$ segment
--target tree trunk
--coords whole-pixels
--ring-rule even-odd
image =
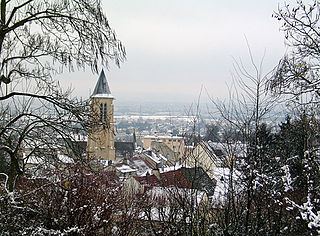
[[[9,188],[9,192],[12,192],[14,189],[14,184],[16,176],[21,173],[20,170],[18,161],[16,157],[15,157],[14,154],[10,155],[10,166],[8,182]]]

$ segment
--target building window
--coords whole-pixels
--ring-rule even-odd
[[[100,104],[100,119],[102,122],[103,116],[103,104]]]
[[[106,123],[107,117],[107,104],[104,104],[104,120]]]

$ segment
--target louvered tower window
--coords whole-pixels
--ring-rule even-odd
[[[103,104],[100,104],[100,119],[102,122],[103,116]]]
[[[104,104],[104,122],[108,121],[107,120],[107,104]]]

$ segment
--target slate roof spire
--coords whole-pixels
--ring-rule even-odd
[[[92,96],[106,96],[110,97],[111,96],[111,92],[105,75],[103,68],[100,74],[99,78],[93,93]]]

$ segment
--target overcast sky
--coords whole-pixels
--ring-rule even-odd
[[[111,26],[115,30],[118,37],[123,43],[127,52],[127,59],[119,69],[115,66],[111,66],[109,71],[105,69],[111,91],[116,98],[118,102],[160,101],[169,102],[191,102],[197,99],[202,86],[207,90],[210,96],[222,98],[227,96],[228,92],[227,86],[231,81],[231,73],[233,69],[233,58],[240,58],[244,61],[248,61],[248,51],[245,38],[247,38],[255,59],[259,63],[265,51],[264,72],[272,69],[284,54],[285,50],[283,33],[279,31],[279,24],[276,19],[272,18],[272,14],[283,1],[277,0],[177,0],[103,0],[103,7]],[[99,76],[94,74],[89,71],[64,74],[63,86],[70,85],[74,88],[75,95],[87,98],[93,90]]]

